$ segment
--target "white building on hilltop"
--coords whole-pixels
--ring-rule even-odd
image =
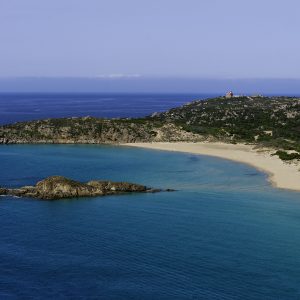
[[[226,93],[225,97],[228,98],[233,98],[234,96],[233,92],[231,91],[230,91]]]

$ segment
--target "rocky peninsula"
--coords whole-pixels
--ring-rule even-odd
[[[63,144],[109,144],[155,142],[199,142],[208,141],[232,143],[249,143],[264,147],[271,147],[281,151],[277,154],[282,160],[300,159],[300,98],[290,97],[236,96],[230,98],[220,97],[203,100],[197,100],[165,112],[155,113],[143,118],[131,118],[109,119],[90,117],[78,117],[55,119],[36,120],[0,126],[0,144],[42,144],[46,143]],[[290,155],[289,151],[294,151],[295,154]]]
[[[52,176],[40,181],[34,186],[26,186],[14,189],[6,188],[0,188],[0,195],[5,195],[21,197],[37,198],[38,199],[51,200],[67,198],[90,197],[112,195],[130,193],[135,193],[158,192],[163,190],[157,189],[153,189],[139,184],[124,182],[116,182],[99,180],[95,180],[84,183],[66,178],[61,176]],[[171,191],[170,189],[165,191]]]

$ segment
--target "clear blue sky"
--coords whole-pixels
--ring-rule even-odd
[[[120,74],[127,76],[138,74],[142,76],[163,77],[243,78],[300,78],[300,41],[299,37],[300,21],[300,0],[138,0],[0,0],[0,76],[47,76],[102,77]]]

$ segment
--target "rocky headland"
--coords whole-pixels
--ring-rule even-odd
[[[79,117],[56,119],[50,119],[22,122],[0,126],[0,144],[113,144],[167,142],[222,142],[234,144],[239,143],[250,144],[258,147],[271,149],[273,154],[286,161],[300,161],[300,98],[290,97],[232,96],[231,98],[220,97],[204,100],[197,100],[162,113],[154,113],[150,116],[139,118],[107,119],[91,117]]]
[[[61,176],[52,176],[40,181],[34,186],[26,186],[14,189],[6,188],[0,188],[0,195],[7,195],[21,197],[25,197],[49,200],[61,199],[66,198],[89,197],[102,196],[118,194],[133,193],[160,192],[160,189],[153,189],[139,184],[124,182],[116,182],[99,180],[95,180],[84,183],[66,178]],[[173,191],[168,189],[165,191]]]

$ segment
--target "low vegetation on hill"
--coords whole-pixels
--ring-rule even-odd
[[[52,119],[17,123],[0,127],[0,143],[6,144],[15,143],[118,143],[163,141],[167,142],[178,141],[191,141],[216,140],[233,143],[252,143],[264,147],[274,148],[279,151],[274,153],[284,160],[299,159],[300,154],[300,98],[284,97],[241,96],[229,98],[221,97],[204,100],[194,101],[183,106],[161,113],[155,113],[151,116],[136,119],[132,118],[120,119],[103,119],[91,117]]]
[[[245,97],[234,97],[228,99],[224,97],[200,101],[196,101],[160,114],[156,114],[154,118],[166,122],[172,122],[178,126],[180,126],[187,131],[206,136],[212,136],[220,140],[236,143],[237,142],[255,143],[262,146],[278,148],[284,150],[291,150],[300,151],[300,98],[280,97]]]

